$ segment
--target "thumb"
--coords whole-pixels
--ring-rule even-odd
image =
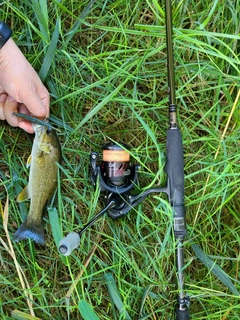
[[[49,117],[49,110],[50,98],[48,90],[44,87],[42,83],[41,84],[40,89],[37,93],[34,89],[32,91],[28,90],[28,93],[27,98],[24,94],[21,98],[22,103],[19,108],[19,112],[22,113],[30,114],[35,117],[40,119],[44,119]],[[24,130],[29,133],[33,133],[34,131],[30,122],[25,120],[19,120],[18,126]]]

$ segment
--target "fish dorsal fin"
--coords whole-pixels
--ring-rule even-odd
[[[30,156],[28,158],[26,166],[28,169],[30,167],[32,159],[32,154],[30,154]]]
[[[21,202],[26,200],[30,198],[28,188],[28,186],[26,186],[21,192],[18,196],[17,199],[18,202]]]

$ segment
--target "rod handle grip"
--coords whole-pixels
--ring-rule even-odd
[[[166,142],[166,151],[167,161],[165,169],[169,176],[171,181],[174,188],[180,191],[184,191],[184,171],[183,154],[182,137],[179,129],[177,128],[173,128],[175,129],[168,129],[167,131]]]
[[[165,170],[168,176],[170,185],[170,199],[174,201],[174,205],[175,204],[181,205],[183,203],[184,191],[184,169],[183,154],[182,137],[179,128],[171,128],[167,130],[166,143],[166,154],[167,158],[166,161]]]
[[[187,308],[183,310],[180,310],[177,306],[176,311],[176,320],[190,320],[189,312],[188,308]]]
[[[79,246],[80,242],[80,237],[78,233],[76,232],[71,232],[59,242],[59,251],[62,255],[67,256],[69,256],[72,252],[73,250]]]

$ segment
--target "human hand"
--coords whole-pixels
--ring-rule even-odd
[[[32,133],[34,132],[31,123],[27,121],[12,115],[12,112],[30,114],[36,118],[43,119],[49,117],[49,106],[50,100],[49,93],[42,83],[39,77],[31,65],[26,59],[11,37],[0,50],[0,120],[6,120],[12,126],[18,126],[27,132]]]

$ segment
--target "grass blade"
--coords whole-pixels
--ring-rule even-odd
[[[122,316],[123,316],[123,319],[130,320],[132,320],[131,319],[127,311],[126,310],[121,298],[120,294],[118,290],[114,279],[112,274],[110,273],[108,273],[104,275],[107,282],[107,286],[112,300]]]
[[[30,315],[24,312],[22,312],[18,310],[13,310],[15,311],[12,311],[11,315],[13,319],[22,320],[41,320],[40,318]]]
[[[52,207],[48,208],[48,212],[50,221],[50,223],[52,230],[54,239],[57,246],[58,246],[59,241],[63,238],[63,234],[62,233],[60,224],[57,209],[55,208],[50,208]]]
[[[84,320],[100,320],[99,318],[94,312],[91,306],[84,300],[80,300],[78,303],[78,308]]]
[[[47,1],[45,0],[38,1],[36,0],[32,0],[32,6],[34,10],[35,15],[36,15],[41,33],[44,38],[44,41],[47,42],[49,38],[48,31],[48,16],[47,5]]]
[[[90,119],[109,102],[113,99],[112,98],[122,89],[122,87],[130,80],[127,78],[106,97],[93,109],[85,116],[75,129],[76,132],[78,130]]]
[[[213,15],[215,11],[216,7],[218,3],[218,0],[215,0],[213,6],[212,4],[211,9],[207,17],[202,23],[199,27],[200,30],[204,30],[207,25],[208,25],[209,21],[211,21]]]
[[[73,37],[76,32],[79,32],[80,27],[82,22],[89,12],[90,12],[93,5],[96,0],[91,0],[89,3],[79,16],[75,23],[74,24],[72,28],[68,33],[67,40],[66,38],[65,45],[67,46],[69,42]]]
[[[58,213],[56,208],[50,207],[46,210],[48,210],[48,214],[52,232],[57,249],[58,251],[58,246],[60,241],[63,237],[63,235],[59,219]],[[64,264],[66,264],[66,257],[60,255],[60,257]]]
[[[213,261],[209,258],[207,254],[203,252],[201,248],[197,245],[195,244],[191,244],[192,248],[196,255],[200,260],[221,282],[235,295],[239,296],[240,294],[239,292],[234,285],[227,274]]]
[[[56,50],[59,37],[60,21],[57,17],[55,29],[53,33],[52,38],[49,43],[49,45],[45,56],[43,61],[42,66],[39,72],[39,75],[43,82],[44,82],[47,76],[52,63],[54,61],[54,57]]]

